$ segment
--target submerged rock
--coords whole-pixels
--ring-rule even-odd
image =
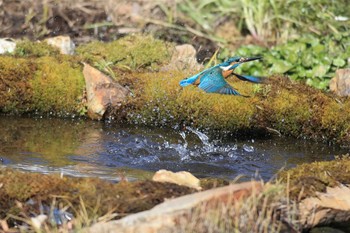
[[[338,69],[336,72],[335,77],[331,79],[330,86],[330,90],[336,94],[340,96],[350,96],[350,68],[345,68],[347,69]]]
[[[75,46],[75,45],[72,40],[69,36],[59,36],[55,37],[49,38],[45,40],[48,44],[57,48],[60,50],[61,54],[65,54],[72,55],[74,54]]]
[[[119,84],[98,70],[94,68],[87,64],[84,64],[83,72],[86,84],[87,100],[87,104],[88,116],[92,119],[101,120],[104,116],[109,107],[114,111],[119,109],[129,93],[129,90]]]
[[[200,185],[200,180],[190,173],[185,171],[176,172],[176,173],[170,171],[164,170],[160,170],[155,173],[155,174],[152,179],[153,181],[162,182],[167,182],[176,184],[189,187],[198,190],[202,190],[201,186]]]

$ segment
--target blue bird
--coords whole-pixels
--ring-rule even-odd
[[[238,67],[241,64],[247,62],[261,59],[261,57],[244,58],[244,57],[235,56],[230,58],[224,62],[212,67],[205,70],[197,74],[185,79],[180,82],[180,86],[185,87],[192,84],[197,86],[201,89],[208,93],[216,93],[232,95],[242,95],[236,91],[231,85],[229,85],[225,79],[232,74],[243,81],[247,81],[255,83],[260,83],[261,79],[257,77],[246,75],[241,75],[234,73],[234,69]]]

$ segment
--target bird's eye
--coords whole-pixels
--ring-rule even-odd
[[[241,57],[239,61],[240,62],[242,62],[246,60],[246,58],[242,57]]]

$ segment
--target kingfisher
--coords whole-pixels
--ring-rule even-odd
[[[246,62],[257,60],[261,59],[263,57],[252,57],[248,58],[244,57],[236,56],[230,58],[224,62],[207,69],[206,69],[199,73],[180,81],[180,86],[185,87],[191,84],[197,86],[201,89],[208,93],[217,93],[222,94],[243,96],[229,84],[225,79],[231,75],[233,75],[242,80],[251,82],[256,83],[260,83],[261,79],[257,77],[246,75],[241,75],[234,73],[234,69],[240,65]]]

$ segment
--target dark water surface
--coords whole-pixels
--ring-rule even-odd
[[[292,167],[305,162],[311,162],[319,160],[331,160],[336,155],[345,154],[349,151],[336,146],[291,138],[274,137],[265,140],[259,139],[241,140],[234,138],[218,141],[212,140],[202,133],[195,129],[189,128],[182,132],[176,130],[127,126],[120,126],[113,124],[85,120],[32,118],[0,116],[0,165],[45,173],[56,172],[74,176],[96,176],[107,179],[116,180],[123,176],[133,179],[152,176],[149,171],[156,171],[160,169],[166,169],[174,171],[186,170],[200,177],[206,177],[211,176],[232,179],[239,175],[243,175],[248,178],[256,176],[269,180],[281,167]]]

